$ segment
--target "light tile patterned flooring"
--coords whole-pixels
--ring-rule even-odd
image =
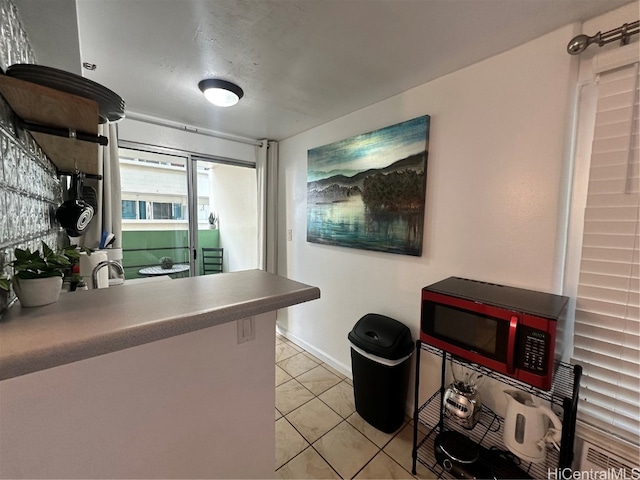
[[[396,433],[388,434],[376,430],[361,418],[355,410],[352,381],[282,336],[276,334],[276,478],[287,479],[352,479],[393,479],[434,478],[431,472],[419,465],[416,478],[410,474],[413,427],[406,421]]]

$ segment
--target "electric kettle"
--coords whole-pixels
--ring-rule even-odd
[[[503,441],[509,450],[523,460],[535,463],[543,463],[546,458],[547,443],[553,443],[557,446],[561,440],[562,422],[549,407],[540,404],[540,400],[530,394],[517,390],[504,390],[507,400],[507,408],[505,417]],[[552,426],[548,425],[551,420]]]

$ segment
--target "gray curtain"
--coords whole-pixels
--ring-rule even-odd
[[[99,149],[99,169],[102,173],[102,180],[86,180],[84,185],[91,186],[96,189],[98,200],[98,210],[95,214],[87,231],[79,243],[88,248],[98,248],[102,236],[102,232],[106,231],[115,235],[115,240],[111,247],[120,249],[122,244],[122,217],[120,173],[118,149],[117,124],[100,124],[99,129],[99,134],[108,137],[108,145]]]
[[[258,192],[258,230],[259,234],[258,249],[258,268],[271,273],[277,273],[277,227],[278,218],[277,214],[278,186],[278,143],[274,141],[269,141],[265,139],[258,149],[257,161],[256,165]]]

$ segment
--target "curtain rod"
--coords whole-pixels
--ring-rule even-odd
[[[567,52],[572,55],[576,55],[582,53],[591,43],[597,43],[600,47],[606,44],[617,40],[621,40],[621,45],[627,45],[631,36],[640,32],[640,20],[628,24],[626,23],[619,27],[603,33],[599,32],[590,37],[584,34],[578,35],[571,40],[567,46]]]
[[[263,142],[259,140],[228,134],[207,129],[190,126],[162,119],[148,115],[127,111],[125,118],[175,129],[191,133],[222,139],[255,146],[262,146]]]

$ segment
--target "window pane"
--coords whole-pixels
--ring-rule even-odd
[[[146,219],[147,217],[147,202],[143,201],[139,201],[138,204],[139,218],[142,219]]]
[[[122,219],[136,219],[136,202],[129,200],[122,200]]]
[[[174,202],[173,207],[173,218],[175,219],[182,220],[182,205],[180,204],[175,204]]]
[[[172,213],[172,203],[167,203],[153,202],[153,220],[160,220],[164,219],[167,220],[173,218]]]

